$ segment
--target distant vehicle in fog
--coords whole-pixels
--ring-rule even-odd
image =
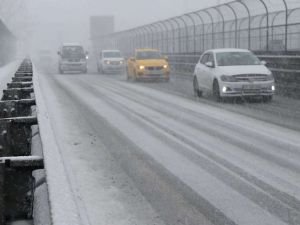
[[[58,69],[60,74],[62,74],[65,72],[78,72],[87,73],[87,66],[88,52],[85,52],[83,46],[77,43],[67,43],[62,45],[62,46],[58,52],[59,58]]]
[[[128,80],[132,79],[133,80],[160,80],[169,81],[170,71],[169,63],[168,62],[167,57],[162,56],[160,52],[158,50],[154,49],[137,49],[135,52],[135,56],[130,58],[129,59],[127,63],[127,76]]]
[[[265,62],[259,60],[253,53],[248,50],[238,49],[216,49],[207,51],[201,56],[199,61],[196,66],[194,71],[193,86],[195,95],[201,97],[203,92],[207,92],[212,93],[215,99],[219,101],[225,98],[236,97],[255,97],[260,96],[266,101],[271,101],[275,90],[274,78],[271,71],[265,66]]]
[[[124,71],[125,65],[125,60],[121,54],[122,53],[118,50],[104,50],[100,52],[99,57],[97,61],[98,72],[101,73],[121,73]]]

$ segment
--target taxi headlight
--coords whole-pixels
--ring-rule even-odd
[[[145,68],[145,66],[141,65],[139,67],[140,70],[144,70]]]
[[[163,68],[166,69],[168,68],[168,65],[163,65]]]

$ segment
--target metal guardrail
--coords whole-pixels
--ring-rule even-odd
[[[38,125],[37,117],[35,114],[35,103],[32,79],[32,65],[30,60],[26,59],[22,63],[18,70],[15,74],[15,78],[12,83],[7,84],[7,89],[3,91],[3,96],[0,102],[0,225],[8,224],[19,220],[32,221],[33,217],[33,206],[35,195],[35,186],[41,182],[33,175],[33,171],[38,171],[44,169],[44,163],[42,155],[38,156],[32,156],[33,136],[32,127]]]
[[[9,83],[0,102],[0,225],[6,225],[21,221],[21,224],[63,225],[75,225],[88,224],[82,211],[78,205],[77,200],[70,183],[68,172],[64,164],[64,160],[61,154],[61,150],[57,144],[52,128],[44,98],[41,90],[39,77],[33,76],[34,68],[30,60],[26,59],[22,64],[12,79],[12,83]]]
[[[261,60],[265,60],[267,62],[267,66],[273,71],[284,73],[299,73],[300,69],[300,56],[282,55],[258,55],[258,56]],[[171,54],[173,55],[168,55],[170,63],[174,66],[179,65],[181,66],[181,70],[185,72],[193,72],[195,66],[199,60],[200,58],[200,54],[198,55],[190,55],[174,54],[176,55]]]

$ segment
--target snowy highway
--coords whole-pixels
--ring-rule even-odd
[[[69,179],[77,206],[80,210],[83,224],[131,225],[135,224],[156,225],[160,224],[181,225],[221,225],[225,224],[240,225],[300,225],[300,101],[276,96],[273,102],[266,104],[259,101],[242,103],[215,103],[209,96],[201,99],[193,97],[191,80],[172,75],[170,83],[141,83],[127,82],[125,75],[73,74],[60,75],[49,73],[38,72],[39,82],[48,111],[55,136]]]

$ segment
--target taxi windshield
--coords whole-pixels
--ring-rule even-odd
[[[136,57],[138,60],[153,59],[162,59],[162,57],[160,53],[161,52],[155,51],[140,51],[136,53]]]

